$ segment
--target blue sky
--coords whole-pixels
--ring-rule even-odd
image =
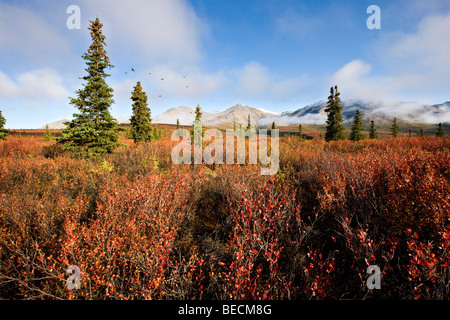
[[[70,119],[75,111],[68,99],[82,84],[85,66],[81,56],[90,44],[88,22],[98,16],[104,25],[108,54],[114,67],[107,81],[115,90],[115,102],[111,113],[122,121],[131,115],[131,92],[137,81],[141,81],[148,98],[153,117],[172,107],[198,105],[209,111],[222,110],[239,103],[275,112],[294,110],[327,98],[330,86],[338,84],[342,98],[388,101],[416,101],[439,104],[450,99],[450,0],[354,0],[350,1],[304,0],[94,0],[22,1],[0,1],[0,108],[6,118],[8,128],[36,128],[57,120]],[[370,4],[381,8],[381,30],[369,30],[365,24],[370,15],[366,11]],[[66,11],[70,5],[79,5],[81,16],[81,29],[69,30],[65,24],[70,15]]]

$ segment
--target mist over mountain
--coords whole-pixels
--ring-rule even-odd
[[[391,122],[394,117],[396,117],[403,122],[412,123],[427,123],[432,124],[441,123],[450,123],[450,101],[439,104],[432,105],[414,102],[393,102],[393,103],[356,100],[342,101],[343,109],[342,113],[345,125],[352,123],[356,110],[360,110],[365,121],[373,120],[379,123]],[[269,126],[274,120],[278,126],[292,125],[301,123],[306,124],[325,124],[327,117],[327,113],[325,112],[327,101],[320,101],[315,103],[291,112],[285,112],[278,116],[269,116],[259,119],[258,125],[263,126]]]
[[[320,101],[313,104],[291,111],[276,113],[240,104],[231,107],[223,111],[217,112],[209,112],[202,109],[202,121],[207,126],[233,127],[234,121],[238,127],[241,125],[246,128],[249,114],[253,125],[260,127],[265,127],[269,126],[274,122],[279,126],[295,125],[300,123],[305,124],[325,124],[327,117],[325,110],[327,101]],[[345,124],[350,124],[353,120],[356,110],[360,110],[365,121],[373,120],[379,123],[390,122],[395,116],[403,122],[412,123],[427,123],[431,124],[444,123],[450,123],[450,101],[438,104],[431,105],[417,102],[383,102],[355,100],[342,101],[343,107],[343,116]],[[153,123],[176,124],[177,118],[181,125],[192,125],[195,118],[195,108],[184,106],[180,106],[175,108],[171,108],[157,116],[153,119]],[[50,129],[60,129],[64,128],[63,122],[68,120],[61,120],[48,124]],[[129,117],[118,117],[119,123],[129,123]],[[44,124],[40,129],[46,128]]]

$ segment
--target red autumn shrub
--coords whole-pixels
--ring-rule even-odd
[[[240,299],[281,299],[290,297],[291,284],[294,276],[289,269],[293,267],[289,265],[282,259],[288,259],[288,253],[301,245],[306,231],[301,219],[299,204],[294,195],[289,195],[288,190],[279,190],[275,179],[268,179],[262,188],[242,192],[241,199],[236,205],[231,201],[230,209],[233,220],[232,238],[227,248],[228,252],[231,256],[229,271],[224,275],[227,282],[224,289],[223,298]]]
[[[328,143],[319,140],[303,141],[289,136],[280,140],[280,171],[273,177],[261,177],[259,165],[172,165],[169,153],[174,143],[166,139],[149,144],[131,145],[101,159],[74,159],[68,154],[47,155],[43,148],[54,144],[35,137],[14,137],[0,143],[0,298],[9,299],[327,299],[410,299],[448,299],[450,233],[450,140],[431,137],[336,142]],[[369,290],[366,285],[368,265],[378,265],[382,271],[381,290]],[[81,270],[81,289],[69,290],[66,285],[68,265],[77,265]]]

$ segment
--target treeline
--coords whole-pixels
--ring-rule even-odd
[[[70,104],[77,108],[78,112],[73,115],[73,120],[63,123],[67,126],[62,131],[61,136],[56,137],[57,143],[65,150],[69,150],[85,157],[95,156],[110,153],[117,147],[123,145],[118,142],[119,132],[125,130],[110,113],[109,109],[114,102],[113,97],[113,89],[107,84],[105,79],[110,75],[106,73],[106,69],[110,69],[114,67],[107,56],[105,38],[102,32],[102,25],[98,17],[92,22],[89,28],[91,34],[92,42],[86,53],[82,56],[86,63],[87,75],[81,78],[86,81],[82,89],[76,90],[76,98],[70,98]],[[342,113],[343,108],[338,87],[331,87],[326,108],[327,115],[325,141],[333,141],[346,140],[359,141],[365,138],[361,110],[356,110],[350,135],[346,137]],[[152,124],[151,111],[148,105],[148,98],[139,81],[138,81],[131,95],[132,105],[131,128],[127,134],[127,138],[133,139],[135,143],[154,141],[161,138],[161,132]],[[9,130],[4,129],[5,119],[0,110],[0,140],[4,140],[9,134]],[[398,137],[400,129],[396,118],[394,118],[390,130],[392,137]],[[371,119],[368,138],[373,139],[377,138],[375,123]],[[436,136],[443,137],[444,133],[442,123],[439,123]],[[197,105],[195,121],[201,122],[201,110]],[[47,126],[45,133],[45,140],[50,140],[54,139]],[[302,131],[302,125],[299,124],[298,136],[302,141],[306,138]],[[252,129],[249,113],[247,129]],[[276,125],[273,121],[271,130],[276,129]],[[423,137],[424,133],[421,129],[418,135]],[[180,123],[177,118],[177,129]],[[411,129],[408,136],[412,135]],[[236,122],[233,127],[236,129]]]

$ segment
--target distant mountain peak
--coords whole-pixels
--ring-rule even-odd
[[[71,120],[64,119],[62,120],[61,120],[49,123],[41,127],[38,129],[46,129],[46,127],[48,124],[48,128],[51,129],[63,129],[67,126],[64,125],[64,122],[67,122]]]
[[[203,115],[202,120],[205,125],[212,126],[232,127],[234,122],[237,125],[247,126],[248,115],[250,115],[252,125],[262,127],[269,126],[274,122],[279,126],[293,125],[301,123],[306,124],[325,124],[327,117],[325,110],[327,101],[322,100],[298,109],[294,111],[276,113],[248,106],[249,105],[238,104],[219,112],[210,112],[203,110]],[[342,101],[343,107],[343,118],[346,123],[350,123],[357,109],[361,111],[364,119],[382,122],[390,121],[395,117],[404,122],[415,123],[450,123],[450,101],[445,102],[433,105],[417,102],[398,102],[364,101],[360,99]],[[179,106],[171,108],[154,118],[153,122],[158,123],[175,124],[178,118],[181,125],[192,125],[195,117],[195,108],[186,106]],[[69,120],[61,120],[48,124],[50,129],[61,129],[65,127],[63,123]],[[129,123],[129,117],[120,117],[125,120],[121,123]],[[44,129],[44,126],[39,129]]]

